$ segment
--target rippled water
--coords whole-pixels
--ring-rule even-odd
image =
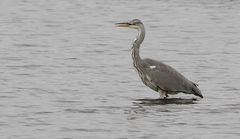
[[[0,5],[0,121],[0,133],[2,139],[25,139],[42,138],[60,139],[99,138],[103,139],[110,138],[190,138],[240,138],[240,132],[240,50],[240,2],[236,0],[217,0],[213,1],[205,0],[198,1],[178,0],[133,0],[129,1],[107,0],[103,1],[91,0],[87,1],[79,0],[1,0]],[[174,67],[193,81],[198,83],[205,98],[193,104],[181,105],[175,104],[146,103],[142,100],[155,100],[159,95],[143,85],[137,74],[133,69],[131,56],[129,51],[132,41],[136,35],[134,30],[114,28],[114,23],[133,19],[138,17],[145,23],[147,35],[141,49],[141,56],[161,60]],[[179,95],[173,97],[190,97],[185,95]]]

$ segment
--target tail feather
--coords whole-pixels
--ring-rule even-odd
[[[203,96],[201,92],[198,88],[196,84],[194,84],[192,88],[192,92],[193,94],[202,98],[203,98]]]

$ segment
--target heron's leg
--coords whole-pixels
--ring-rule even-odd
[[[161,91],[163,90],[159,91],[160,97],[160,99],[166,99],[168,96],[165,91]]]

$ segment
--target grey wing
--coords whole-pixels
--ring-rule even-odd
[[[150,59],[144,59],[142,65],[143,63],[145,73],[151,78],[151,82],[152,82],[157,85],[160,89],[164,90],[170,93],[178,92],[182,92],[192,94],[192,88],[194,85],[192,82],[187,79],[181,74],[177,71],[171,67],[161,62]]]

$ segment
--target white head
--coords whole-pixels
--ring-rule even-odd
[[[138,35],[134,41],[134,43],[138,44],[138,47],[140,47],[139,45],[143,42],[145,35],[145,31],[143,23],[138,19],[134,19],[129,22],[117,23],[116,22],[116,26],[119,27],[126,27],[138,30]]]

